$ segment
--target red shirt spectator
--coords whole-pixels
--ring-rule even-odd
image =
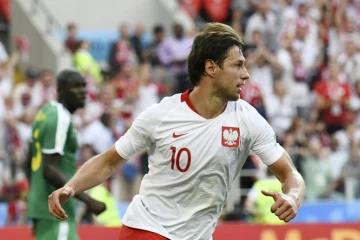
[[[10,1],[8,0],[0,0],[0,13],[3,18],[7,21],[11,20],[10,19]]]
[[[202,6],[202,0],[180,0],[180,4],[185,10],[189,15],[190,17],[194,18],[199,12]]]
[[[322,81],[316,85],[315,90],[317,94],[318,98],[318,106],[321,111],[323,120],[329,127],[334,126],[343,127],[348,120],[349,114],[348,116],[347,106],[349,102],[351,94],[350,88],[349,84],[337,81]]]
[[[230,8],[231,1],[229,0],[204,0],[204,8],[207,14],[212,21],[217,22],[224,22],[228,16]]]
[[[257,84],[251,83],[247,83],[241,87],[242,89],[242,91],[240,95],[240,98],[244,100],[254,107],[256,108],[264,105],[262,95],[260,89]]]
[[[65,45],[67,48],[71,53],[75,53],[77,46],[77,27],[74,23],[70,23],[67,27],[67,39],[65,41]]]

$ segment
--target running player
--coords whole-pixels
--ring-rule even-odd
[[[62,186],[75,174],[76,168],[76,160],[77,142],[76,133],[71,119],[71,115],[76,109],[84,107],[86,94],[85,81],[83,77],[77,72],[65,70],[60,73],[57,79],[57,85],[58,101],[49,103],[43,106],[36,116],[32,129],[31,155],[29,160],[30,184],[30,190],[27,209],[28,215],[33,221],[33,230],[37,240],[61,239],[74,240],[78,239],[77,234],[75,218],[75,200],[71,200],[64,204],[64,208],[68,214],[69,218],[65,221],[60,221],[52,217],[49,213],[47,205],[48,195],[56,189]],[[93,199],[84,194],[80,194],[76,197],[86,203],[89,209],[97,215],[105,210],[104,204]]]
[[[65,186],[52,193],[49,197],[49,210],[56,218],[65,220],[68,216],[61,206],[72,197],[104,181],[131,156],[147,146],[149,157],[149,173],[143,177],[139,194],[134,197],[123,219],[124,226],[120,229],[120,239],[140,239],[207,240],[212,239],[212,234],[234,181],[238,178],[241,169],[251,150],[258,155],[282,183],[282,192],[262,191],[263,194],[274,199],[271,211],[283,221],[288,222],[295,217],[304,195],[304,181],[294,166],[289,156],[276,141],[274,131],[252,106],[238,98],[242,87],[249,76],[244,64],[245,60],[242,53],[243,42],[233,29],[221,23],[210,23],[206,29],[195,37],[188,61],[189,77],[195,87],[183,93],[164,98],[161,102],[148,108],[137,117],[129,131],[105,152],[89,160]]]

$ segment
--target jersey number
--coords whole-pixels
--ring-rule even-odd
[[[176,167],[180,172],[184,172],[188,171],[189,168],[191,163],[191,153],[189,149],[187,148],[180,148],[177,152],[176,147],[171,147],[172,152],[171,163],[171,169],[175,170],[174,169],[175,165],[176,162]],[[180,165],[180,159],[181,155],[184,151],[185,152],[187,156],[187,160],[186,165],[183,169]]]
[[[35,153],[31,155],[33,155],[33,156],[31,160],[31,168],[33,172],[35,172],[40,168],[42,160],[41,146],[39,142],[37,141],[38,139],[39,133],[39,129],[36,129],[34,132],[33,137],[33,141],[36,141],[34,142],[35,148]]]

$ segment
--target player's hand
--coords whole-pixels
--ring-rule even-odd
[[[296,215],[298,210],[298,207],[294,198],[288,195],[282,193],[271,191],[267,191],[263,190],[260,192],[266,196],[272,197],[273,198],[275,202],[272,206],[271,208],[271,212],[275,214],[281,220],[288,222],[293,219]]]
[[[87,203],[87,206],[90,211],[95,214],[98,215],[105,211],[106,209],[106,205],[102,202],[98,201],[94,199],[93,199]]]
[[[74,190],[70,187],[64,187],[55,191],[51,194],[49,195],[48,200],[48,205],[50,214],[60,220],[64,220],[68,218],[64,210],[61,206],[64,203],[70,199],[74,194]]]

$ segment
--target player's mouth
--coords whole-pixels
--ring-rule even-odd
[[[242,92],[242,88],[240,87],[243,86],[239,84],[238,86],[237,84],[237,88],[240,94]]]

